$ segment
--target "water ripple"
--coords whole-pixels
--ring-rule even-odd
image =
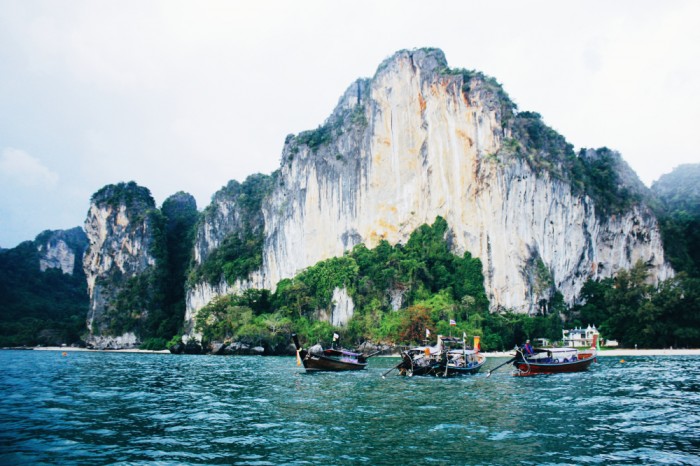
[[[605,357],[587,373],[525,378],[510,377],[506,371],[448,380],[379,376],[397,361],[389,358],[373,359],[369,370],[350,374],[305,374],[288,358],[184,356],[111,353],[69,353],[0,351],[0,464],[231,464],[254,465],[281,464],[577,464],[700,464],[700,357],[631,357],[624,365]],[[505,360],[489,360],[487,369]]]

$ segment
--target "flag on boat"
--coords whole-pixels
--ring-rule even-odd
[[[427,327],[426,329],[426,337],[427,339],[430,335],[430,331]]]
[[[480,352],[480,336],[474,336],[474,340],[473,347],[476,352]]]
[[[449,324],[451,326],[456,326],[456,321],[454,319],[450,319]]]
[[[334,333],[333,336],[333,341],[337,341],[339,339],[339,335],[336,333]]]

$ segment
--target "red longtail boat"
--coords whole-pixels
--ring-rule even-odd
[[[577,348],[533,348],[531,355],[521,348],[516,349],[516,354],[512,361],[515,368],[514,376],[526,376],[544,374],[549,374],[579,372],[587,370],[592,363],[596,360],[597,352],[596,348],[597,340],[597,336],[595,334],[591,348],[579,351]]]

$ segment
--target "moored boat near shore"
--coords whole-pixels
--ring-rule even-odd
[[[293,341],[297,350],[297,357],[307,372],[328,371],[347,371],[362,370],[366,368],[367,364],[367,357],[363,354],[340,348],[323,349],[319,347],[317,351],[303,349],[296,334],[292,334]]]
[[[463,375],[476,374],[485,363],[486,357],[480,353],[478,345],[478,336],[475,340],[474,348],[467,348],[465,338],[460,339],[455,337],[444,337],[439,335],[435,346],[419,346],[401,352],[402,362],[396,366],[400,375],[409,376],[422,376],[451,377]],[[461,348],[456,347],[461,343]]]
[[[519,376],[525,376],[543,374],[549,374],[579,372],[587,370],[592,363],[596,360],[597,352],[596,348],[597,340],[597,334],[593,340],[591,348],[584,350],[579,350],[576,348],[530,348],[531,354],[524,348],[517,348],[515,357],[511,360],[515,368],[514,375]]]

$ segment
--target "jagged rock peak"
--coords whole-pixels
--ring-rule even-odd
[[[180,191],[170,196],[163,202],[162,209],[168,209],[170,204],[173,207],[183,207],[187,209],[197,208],[196,199],[191,194],[181,191]]]
[[[700,214],[700,164],[681,164],[669,173],[663,175],[656,181],[652,184],[651,191],[663,202],[665,207],[674,210],[683,210],[689,213],[696,214]]]
[[[161,211],[167,220],[167,233],[170,234],[172,230],[185,227],[192,223],[196,222],[198,216],[196,200],[191,194],[180,191],[168,197],[163,203],[161,207]]]
[[[585,149],[581,150],[579,156],[584,159],[590,164],[597,163],[605,163],[606,158],[616,176],[616,184],[621,189],[628,189],[640,194],[644,193],[648,193],[648,190],[635,172],[623,158],[619,152],[611,150],[606,147],[595,149]]]
[[[458,96],[463,95],[469,100],[477,100],[483,103],[489,102],[489,107],[503,106],[505,111],[514,112],[518,106],[512,101],[499,82],[494,78],[476,70],[461,68],[450,68],[442,50],[435,48],[420,48],[411,50],[401,50],[384,60],[379,66],[373,79],[375,81],[382,78],[386,74],[404,74],[409,73],[418,75],[423,83],[427,82],[431,84],[443,83],[451,83],[453,86],[446,86],[447,90]]]
[[[227,238],[234,234],[243,241],[245,235],[250,234],[261,235],[264,225],[261,208],[262,201],[270,192],[277,174],[270,175],[258,174],[249,175],[243,183],[234,180],[230,181],[212,196],[212,202],[204,209],[196,235],[194,255],[195,264],[200,265],[206,260],[211,252],[220,247]]]
[[[39,262],[40,270],[44,271],[50,268],[54,268],[61,269],[63,273],[70,275],[74,273],[76,266],[80,267],[84,253],[88,245],[88,239],[83,229],[78,227],[67,230],[47,230],[39,234],[35,240],[35,244],[39,253]]]
[[[91,203],[99,207],[108,206],[116,207],[122,205],[129,209],[135,209],[142,210],[155,208],[155,202],[148,188],[139,186],[133,181],[107,185],[96,192],[91,198]]]
[[[419,49],[408,50],[406,49],[398,51],[386,59],[379,65],[375,74],[375,78],[379,75],[386,72],[397,72],[399,64],[402,60],[408,60],[414,67],[426,72],[433,72],[442,71],[446,69],[448,65],[447,60],[443,51],[437,48],[417,48]]]

